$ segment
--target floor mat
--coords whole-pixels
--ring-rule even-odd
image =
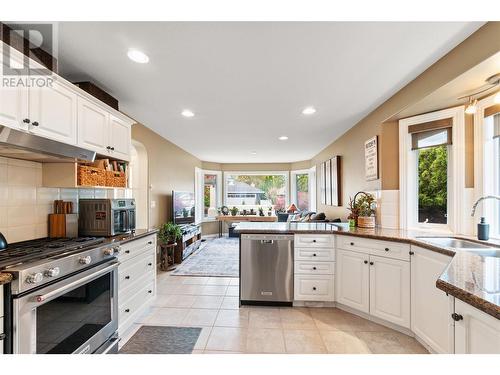
[[[239,277],[239,238],[216,238],[207,240],[198,250],[184,261],[172,274],[179,276],[204,276]]]
[[[181,327],[155,326],[142,326],[120,350],[118,354],[188,354],[192,353],[202,329],[201,328]]]

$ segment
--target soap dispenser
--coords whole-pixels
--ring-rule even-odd
[[[483,217],[481,217],[480,221],[477,226],[478,239],[486,241],[489,240],[489,224],[487,224],[485,218]]]

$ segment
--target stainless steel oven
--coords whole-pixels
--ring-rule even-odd
[[[120,234],[127,233],[134,231],[136,227],[136,208],[134,199],[125,198],[123,199],[79,199],[79,234],[86,236],[112,236]]]
[[[117,269],[118,263],[114,257],[110,260],[68,277],[38,288],[13,296],[12,303],[13,329],[13,353],[57,354],[86,353],[101,353],[116,349],[117,340],[114,336],[118,327],[117,318]]]

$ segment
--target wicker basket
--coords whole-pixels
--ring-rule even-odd
[[[106,186],[106,171],[102,169],[97,168],[84,165],[78,165],[77,174],[77,182],[79,186]]]
[[[114,171],[105,171],[106,175],[106,186],[113,187],[120,187],[125,188],[126,186],[126,176],[124,172]]]
[[[374,216],[366,217],[359,216],[357,219],[357,221],[358,227],[363,228],[375,228],[375,218]]]

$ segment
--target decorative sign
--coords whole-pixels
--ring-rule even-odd
[[[341,169],[340,156],[336,156],[320,164],[320,190],[321,204],[336,206],[341,206]]]
[[[365,142],[365,173],[367,181],[377,180],[379,178],[378,169],[378,135]]]

